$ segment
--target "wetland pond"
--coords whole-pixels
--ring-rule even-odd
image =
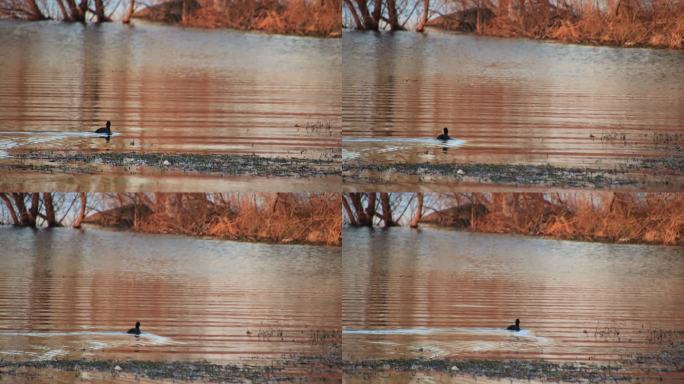
[[[491,38],[431,31],[425,34],[344,32],[342,45],[343,61],[342,119],[343,175],[346,189],[361,190],[377,183],[389,185],[393,190],[413,190],[423,186],[440,189],[510,186],[575,188],[580,187],[641,188],[679,190],[684,186],[684,52],[671,50],[631,49],[569,45],[520,39]],[[450,137],[464,141],[446,147],[435,138],[447,126]]]
[[[136,21],[134,27],[111,23],[87,25],[52,22],[24,22],[1,20],[0,25],[0,48],[13,54],[0,56],[0,190],[21,190],[23,184],[39,190],[106,190],[141,190],[153,185],[155,190],[202,191],[248,188],[252,190],[329,190],[340,186],[340,39],[328,39],[279,36],[224,30],[185,29]],[[110,119],[115,134],[108,141],[91,133]],[[293,178],[295,183],[282,183]]]
[[[343,242],[343,356],[350,382],[362,382],[360,372],[372,375],[387,375],[386,382],[402,382],[422,368],[449,377],[451,366],[457,366],[459,371],[474,375],[536,379],[559,379],[637,377],[684,381],[681,366],[684,362],[684,248],[676,247],[571,242],[520,236],[481,234],[439,229],[412,230],[404,228],[373,230],[345,228]],[[563,364],[584,367],[586,376],[543,376],[546,369],[565,375]],[[512,332],[504,329],[520,318],[522,331]],[[605,369],[609,365],[614,371],[609,375]]]
[[[124,373],[136,364],[149,366],[164,372],[155,363],[172,371],[199,370],[192,364],[267,367],[272,376],[317,378],[328,375],[340,375],[321,362],[339,359],[340,330],[340,247],[245,243],[167,235],[142,234],[89,228],[85,230],[63,229],[40,230],[0,228],[0,364],[1,377],[9,373],[1,369],[3,364],[13,368],[34,364],[59,369],[61,364],[79,365],[85,369],[93,362],[121,362]],[[142,334],[138,337],[124,333],[140,320]],[[291,371],[278,372],[284,366]]]

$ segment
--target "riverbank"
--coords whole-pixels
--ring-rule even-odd
[[[340,195],[333,193],[301,193],[297,194],[279,193],[246,194],[232,193],[219,194],[199,193],[174,193],[172,194],[157,194],[153,197],[142,194],[124,194],[109,198],[107,205],[112,208],[95,213],[85,218],[82,223],[137,232],[163,234],[176,234],[197,237],[210,237],[235,241],[340,246],[342,219],[340,213]]]
[[[339,382],[341,378],[339,351],[318,356],[297,357],[290,360],[279,360],[274,362],[237,365],[224,365],[211,363],[206,361],[189,362],[139,361],[85,360],[87,359],[35,361],[16,361],[0,360],[0,383],[11,382],[41,383],[46,382],[71,382],[75,380],[81,382],[108,382],[133,380],[154,383],[170,381],[239,383],[249,382],[256,383],[285,382],[309,382],[320,383]]]
[[[601,382],[660,382],[665,379],[684,378],[684,345],[683,341],[684,331],[651,329],[643,331],[649,341],[656,341],[661,345],[660,349],[652,352],[632,353],[630,357],[621,359],[595,362],[581,361],[561,363],[543,360],[501,360],[408,358],[350,361],[344,361],[343,372],[352,379],[362,379],[369,381],[376,379],[398,378],[408,375],[423,374],[433,378],[442,378],[446,380],[454,380],[460,377],[483,378],[502,380],[518,380],[548,382]],[[599,330],[593,335],[597,338],[619,337],[620,329]],[[623,340],[622,343],[631,343],[631,340]]]
[[[370,163],[355,161],[345,161],[341,168],[345,191],[363,190],[372,185],[384,184],[390,189],[419,184],[423,190],[428,185],[432,191],[449,191],[455,187],[470,188],[515,187],[525,189],[535,188],[574,189],[650,190],[661,191],[677,191],[684,188],[684,156],[672,156],[667,158],[647,159],[634,161],[613,169],[566,167],[547,165],[488,164],[457,163],[453,164],[417,163]]]
[[[425,376],[432,379],[439,379],[447,381],[485,378],[499,380],[514,380],[569,383],[588,382],[596,383],[635,382],[661,382],[665,379],[683,378],[681,363],[684,351],[684,344],[679,344],[668,352],[652,355],[639,355],[633,359],[601,364],[574,362],[561,364],[542,360],[493,360],[407,359],[373,360],[344,363],[345,382],[384,382],[398,380],[407,377]]]
[[[529,4],[506,2],[500,3],[498,9],[482,8],[470,8],[442,16],[428,22],[427,26],[449,31],[472,32],[481,35],[503,37],[521,37],[539,40],[552,40],[566,43],[626,47],[643,47],[681,49],[684,47],[684,2],[680,1],[663,3],[617,2],[605,7],[600,7],[592,3],[566,2],[558,5],[543,1]]]
[[[35,151],[27,152],[21,151],[12,154],[12,158],[22,160],[24,168],[29,170],[74,173],[93,173],[102,172],[102,166],[116,167],[127,173],[138,173],[140,169],[154,169],[162,171],[230,176],[305,177],[314,177],[339,175],[339,158],[335,155],[328,159],[266,157],[251,155],[172,153],[108,152]]]
[[[189,27],[206,28],[227,28],[239,30],[258,31],[275,34],[282,34],[323,37],[341,37],[341,5],[339,0],[325,0],[318,2],[313,2],[302,0],[279,1],[273,0],[263,0],[246,2],[232,3],[217,7],[214,2],[209,2],[202,0],[171,0],[147,7],[135,13],[132,17],[145,20]]]

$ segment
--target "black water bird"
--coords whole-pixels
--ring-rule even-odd
[[[449,135],[448,134],[448,128],[444,127],[446,128],[443,128],[443,134],[442,134],[436,137],[438,138],[436,139],[446,141],[451,139]]]
[[[95,133],[100,134],[104,134],[108,135],[108,136],[112,134],[111,129],[111,122],[109,121],[107,121],[105,127],[102,127],[95,130]]]
[[[516,319],[514,325],[510,325],[505,329],[512,331],[519,331],[521,330],[520,325],[520,320],[518,319]]]
[[[140,321],[136,322],[135,327],[128,330],[127,333],[130,334],[140,335],[141,334],[140,325]]]

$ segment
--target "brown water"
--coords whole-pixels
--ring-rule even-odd
[[[112,22],[105,25],[75,25],[52,22],[31,22],[0,21],[0,48],[13,54],[0,56],[0,164],[10,162],[7,156],[22,151],[48,151],[52,150],[195,153],[222,153],[332,160],[339,159],[340,105],[340,40],[267,35],[223,30],[184,29],[137,22],[133,28]],[[116,135],[108,142],[90,133],[110,119]]]
[[[431,32],[424,35],[412,33],[386,33],[374,34],[346,32],[343,38],[343,88],[342,92],[343,156],[345,162],[367,164],[414,163],[550,164],[558,166],[604,168],[614,168],[626,165],[630,160],[684,157],[684,53],[680,51],[579,46],[517,39],[501,39]],[[462,145],[444,149],[434,138],[441,133],[442,127],[448,127],[450,136],[466,142]]]
[[[684,333],[684,248],[678,247],[604,244],[562,241],[505,235],[489,235],[433,229],[413,230],[402,228],[375,231],[345,228],[343,250],[343,359],[352,361],[405,358],[451,359],[542,359],[557,362],[609,363],[660,351],[668,341],[682,342]],[[519,317],[523,331],[514,333],[503,329]]]
[[[338,333],[340,324],[340,249],[332,247],[243,243],[172,236],[139,234],[92,229],[81,231],[70,229],[39,230],[0,228],[0,359],[39,360],[68,358],[186,361],[205,360],[216,363],[266,362],[300,356],[320,356],[328,347],[316,335]],[[139,319],[143,335],[137,338],[125,333]]]
[[[341,178],[337,176],[321,176],[314,179],[293,177],[286,180],[277,177],[259,176],[241,176],[219,177],[208,175],[189,174],[144,170],[142,174],[133,174],[103,166],[104,172],[100,173],[79,173],[75,174],[42,172],[23,172],[19,170],[4,173],[0,179],[0,191],[18,191],[22,192],[32,190],[57,191],[136,192],[215,192],[236,191],[255,192],[296,192],[307,191],[330,192],[339,192],[341,187]]]

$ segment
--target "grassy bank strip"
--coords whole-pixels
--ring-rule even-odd
[[[319,359],[311,358],[290,361],[286,360],[275,362],[270,365],[222,365],[205,362],[123,361],[78,359],[74,360],[22,361],[10,361],[0,360],[0,373],[7,376],[28,375],[34,375],[40,377],[40,370],[47,369],[75,372],[89,371],[100,372],[109,372],[115,376],[125,374],[129,374],[156,380],[168,379],[190,381],[240,383],[248,381],[257,383],[280,382],[311,382],[332,382],[339,381],[340,371],[338,365],[332,365],[323,359]],[[27,369],[35,370],[32,372],[24,372]]]
[[[14,158],[25,160],[45,161],[50,163],[41,166],[41,170],[70,171],[69,163],[77,163],[94,166],[103,165],[121,167],[127,170],[137,167],[154,167],[163,170],[172,170],[188,173],[212,174],[236,176],[312,177],[340,175],[340,162],[336,160],[264,157],[248,155],[214,154],[191,154],[116,152],[95,152],[91,153],[75,152],[36,151],[38,152],[21,152],[13,154]]]
[[[631,378],[624,374],[622,365],[603,365],[599,366],[579,363],[573,363],[559,364],[545,361],[491,360],[450,360],[402,359],[392,359],[390,360],[378,360],[355,362],[345,362],[343,370],[346,374],[360,375],[365,374],[370,376],[385,371],[407,372],[414,371],[432,371],[457,375],[463,375],[482,376],[492,378],[502,378],[521,380],[537,380],[555,382],[577,382],[581,381],[600,382],[627,381]]]
[[[344,163],[341,168],[344,182],[363,183],[386,183],[392,179],[392,175],[408,175],[420,178],[447,177],[453,182],[470,182],[468,183],[575,188],[609,189],[624,188],[640,188],[647,184],[652,186],[657,184],[661,189],[677,189],[676,180],[669,179],[666,174],[684,176],[684,157],[673,157],[626,165],[618,169],[569,168],[548,165],[483,164],[434,164],[430,163],[394,164]],[[631,174],[642,172],[655,176],[654,171],[661,172],[659,178],[651,180],[641,177],[635,177]],[[424,180],[429,183],[438,180]]]

